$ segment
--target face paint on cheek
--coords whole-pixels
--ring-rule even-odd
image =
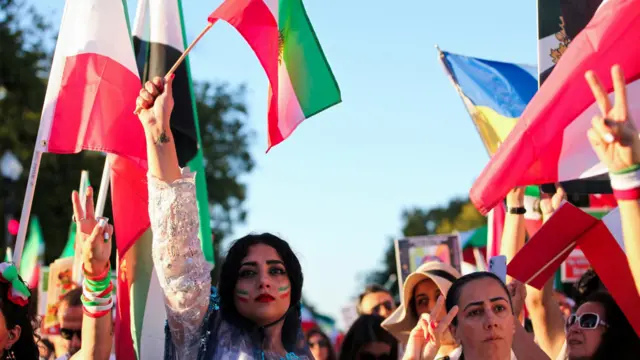
[[[288,298],[286,297],[289,296],[290,290],[290,285],[286,285],[288,286],[285,286],[278,288],[279,297],[282,299]]]
[[[249,302],[250,299],[248,291],[243,290],[239,289],[236,289],[235,294],[236,292],[236,298],[241,302]]]

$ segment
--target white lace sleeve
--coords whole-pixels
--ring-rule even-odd
[[[209,303],[211,281],[210,274],[211,267],[205,260],[198,237],[199,219],[196,198],[194,174],[183,169],[182,178],[168,184],[149,175],[149,213],[153,235],[153,248],[152,253],[155,269],[165,296],[166,311],[172,339],[180,358],[195,359],[197,355],[200,331]]]

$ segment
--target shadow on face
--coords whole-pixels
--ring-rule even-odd
[[[57,342],[62,348],[61,350],[72,355],[79,351],[81,347],[81,336],[83,313],[82,306],[69,306],[63,303],[58,310],[58,318],[60,325],[60,341]]]
[[[489,359],[509,359],[515,330],[515,321],[508,295],[498,280],[491,278],[481,278],[468,282],[461,290],[458,305],[460,309],[457,317],[457,325],[452,327],[454,335],[463,348],[464,353],[475,353],[474,358]]]
[[[370,293],[364,296],[361,301],[360,304],[361,313],[368,315],[377,315],[383,318],[386,318],[392,314],[395,309],[395,303],[392,297],[389,293],[380,291],[381,292],[376,292]]]

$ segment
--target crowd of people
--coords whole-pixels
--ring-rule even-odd
[[[318,360],[465,359],[527,360],[548,359],[635,359],[640,357],[640,339],[625,315],[594,272],[590,270],[576,285],[576,297],[559,301],[551,280],[540,291],[510,278],[505,282],[491,272],[474,272],[463,276],[451,266],[434,260],[423,264],[405,280],[399,305],[387,289],[376,285],[368,286],[360,295],[357,309],[359,316],[349,329],[338,349],[319,328],[303,332],[301,325],[301,301],[303,286],[303,268],[287,242],[269,233],[247,235],[232,244],[221,266],[219,283],[212,287],[211,268],[204,258],[198,237],[199,218],[195,201],[195,175],[179,167],[169,122],[173,106],[172,81],[156,78],[144,85],[137,100],[140,120],[146,135],[148,160],[149,212],[153,234],[153,262],[163,291],[167,319],[165,359],[314,359]],[[93,192],[89,191],[85,200],[74,191],[72,200],[82,251],[84,279],[81,287],[66,294],[58,310],[61,344],[57,350],[37,333],[38,323],[29,313],[30,292],[12,264],[0,263],[0,359],[52,359],[55,352],[59,359],[109,359],[112,353],[114,297],[110,274],[111,241],[113,229],[106,219],[93,217]],[[608,168],[619,207],[625,245],[630,263],[640,261],[640,191],[630,195],[629,189],[640,190],[640,138],[626,111],[628,107],[622,70],[615,66],[612,71],[616,99],[613,106],[594,74],[587,74],[587,80],[602,111],[587,134],[594,150]],[[521,211],[507,213],[500,252],[510,260],[525,244],[524,216]],[[545,195],[541,201],[543,221],[548,220],[567,197],[559,186],[556,193]],[[524,190],[515,188],[506,198],[508,208],[524,208]],[[636,284],[640,284],[640,273],[631,265]]]

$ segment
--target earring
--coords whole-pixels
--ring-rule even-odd
[[[11,332],[9,335],[9,339],[13,339],[14,336]]]
[[[6,359],[9,360],[17,360],[15,356],[14,351],[10,349],[6,349],[7,353]]]

